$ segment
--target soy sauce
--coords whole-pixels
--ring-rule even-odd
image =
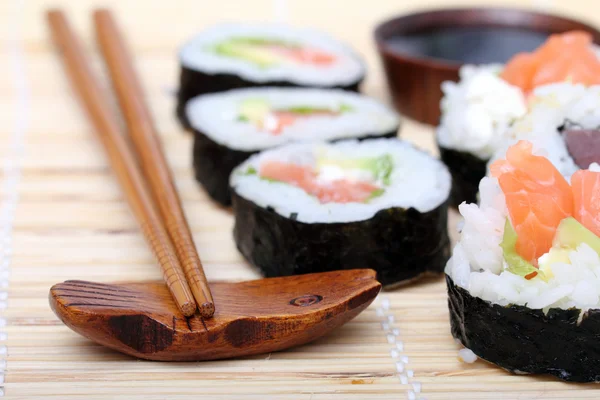
[[[405,35],[401,35],[388,38],[387,42],[393,50],[413,56],[442,59],[464,63],[480,64],[485,63],[505,63],[515,54],[519,52],[529,52],[540,46],[548,38],[548,33],[516,28],[502,27],[451,27]]]

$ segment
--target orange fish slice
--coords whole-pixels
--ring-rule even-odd
[[[298,187],[310,194],[318,198],[321,203],[325,203],[334,202],[338,203],[363,202],[369,199],[379,188],[371,183],[362,181],[352,181],[344,179],[340,179],[329,182],[321,182],[317,180],[317,174],[313,171],[311,167],[277,161],[264,162],[260,170],[260,175],[264,178],[285,182]]]
[[[322,66],[329,65],[336,61],[336,57],[334,55],[319,50],[308,48],[293,48],[282,46],[268,46],[272,51],[298,63],[306,64],[310,64]]]
[[[565,179],[546,157],[532,155],[532,143],[525,141],[520,141],[508,149],[505,160],[499,160],[493,163],[491,167],[492,176],[497,177],[501,188],[505,196],[511,222],[518,236],[516,247],[517,253],[530,262],[537,266],[537,259],[551,248],[556,229],[562,219],[573,214],[573,194],[569,185]]]
[[[571,177],[571,183],[574,199],[574,217],[583,225],[598,236],[600,236],[600,173],[587,170],[579,170]]]
[[[533,79],[538,67],[538,62],[534,55],[527,53],[519,53],[512,58],[510,62],[506,64],[500,76],[504,80],[513,85],[521,88],[524,92],[528,92],[533,89],[532,84]]]
[[[592,37],[589,33],[580,31],[574,31],[561,34],[551,35],[544,44],[532,53],[520,53],[514,56],[506,65],[500,76],[509,83],[519,87],[526,93],[541,85],[567,81],[573,83],[580,83],[588,86],[600,83],[600,61],[592,49]]]

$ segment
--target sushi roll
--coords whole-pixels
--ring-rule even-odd
[[[224,91],[236,88],[264,86],[288,86],[330,88],[337,88],[356,92],[365,75],[364,63],[353,50],[326,35],[311,30],[288,27],[282,25],[225,24],[212,27],[199,34],[183,46],[179,53],[179,59],[181,67],[177,109],[177,114],[185,128],[190,128],[185,113],[185,105],[192,98],[202,94]]]
[[[378,137],[396,137],[400,123],[399,116],[392,110],[374,100],[358,94],[339,90],[296,88],[274,88],[250,88],[200,96],[187,103],[187,114],[195,135],[193,154],[193,159],[196,178],[214,200],[224,205],[230,205],[229,177],[232,169],[256,152],[294,141],[330,141],[348,138],[364,139]]]
[[[597,201],[600,195],[600,166],[594,163],[587,169],[581,169],[573,173],[570,184],[547,158],[535,154],[532,142],[520,141],[508,149],[505,159],[496,160],[491,166],[491,176],[483,178],[480,185],[481,201],[479,205],[465,203],[458,206],[464,220],[460,239],[446,268],[451,328],[452,335],[479,357],[515,373],[550,374],[567,381],[596,382],[600,381],[600,256],[600,208]]]
[[[452,204],[456,206],[464,201],[475,203],[479,182],[486,175],[486,165],[496,154],[502,156],[507,147],[523,137],[517,136],[522,132],[541,131],[540,127],[548,128],[551,136],[568,121],[576,122],[587,117],[570,107],[578,105],[570,102],[571,86],[583,92],[600,84],[600,61],[598,57],[598,48],[592,44],[592,36],[583,32],[568,32],[550,36],[542,46],[531,53],[522,53],[515,56],[505,65],[487,65],[477,66],[467,65],[461,68],[459,82],[443,82],[442,89],[444,96],[441,102],[442,117],[437,132],[437,140],[442,160],[449,166],[453,177]],[[544,136],[536,138],[525,138],[532,141],[544,140]],[[590,128],[589,121],[581,121],[584,126]],[[514,125],[520,122],[520,127],[515,130]],[[591,95],[586,100],[593,100]]]
[[[441,274],[449,255],[449,238],[447,230],[447,204],[451,183],[448,170],[440,161],[398,139],[373,139],[365,141],[347,140],[334,143],[296,143],[263,152],[251,157],[235,169],[231,176],[231,186],[233,191],[234,239],[241,254],[268,277],[344,269],[371,268],[377,271],[378,279],[387,289],[429,274]]]

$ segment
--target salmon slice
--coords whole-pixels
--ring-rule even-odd
[[[532,155],[532,144],[527,141],[520,141],[508,149],[505,160],[499,160],[490,165],[492,176],[497,177],[501,188],[505,196],[511,222],[518,236],[516,250],[519,255],[532,264],[537,265],[537,259],[551,248],[556,229],[563,219],[573,214],[573,194],[569,185],[565,179],[546,157]]]
[[[259,128],[264,129],[275,135],[281,134],[285,128],[294,124],[299,120],[316,116],[335,116],[340,114],[339,112],[318,110],[308,113],[296,113],[296,112],[281,110],[283,111],[273,111],[268,114],[263,121],[259,123]]]
[[[333,64],[337,59],[334,55],[315,49],[304,47],[289,47],[277,45],[271,45],[268,49],[286,58],[298,63],[307,64],[312,64],[322,66]]]
[[[535,74],[538,67],[536,58],[532,54],[526,53],[519,53],[512,58],[510,62],[506,64],[500,76],[504,80],[513,85],[519,87],[526,93],[530,92],[533,88],[531,85]]]
[[[307,186],[311,181],[315,179],[315,174],[310,167],[277,161],[270,161],[262,164],[260,168],[260,173],[261,177],[284,182],[300,187]]]
[[[590,59],[590,55],[585,52],[575,54],[568,53],[557,56],[552,62],[543,64],[536,72],[533,78],[532,86],[535,87],[547,84],[566,81],[588,85],[592,85],[600,83],[600,64],[594,59]]]
[[[299,187],[309,194],[318,198],[321,203],[328,203],[332,202],[339,203],[364,202],[371,198],[375,192],[380,191],[379,187],[368,182],[343,179],[334,180],[329,182],[322,182],[317,179],[317,173],[309,166],[305,166],[277,161],[273,161],[263,163],[260,168],[260,177],[283,182]]]
[[[530,87],[532,90],[536,87],[557,82],[566,80],[571,75],[571,71],[573,68],[572,61],[569,57],[562,55],[564,56],[559,56],[551,62],[544,63],[540,62],[538,67],[531,78]]]
[[[260,127],[275,135],[281,134],[285,128],[292,125],[296,122],[299,117],[298,115],[290,112],[282,111],[275,111],[270,113],[260,125]]]
[[[584,31],[570,31],[563,33],[550,35],[546,41],[537,49],[533,52],[538,59],[543,62],[551,62],[554,57],[565,52],[579,52],[582,50],[587,50],[593,41],[592,35]]]
[[[571,183],[574,199],[574,217],[583,225],[598,236],[600,236],[600,173],[587,170],[581,170],[572,175]]]
[[[580,31],[573,31],[560,34],[551,35],[543,45],[531,53],[520,53],[514,56],[506,65],[500,76],[509,83],[519,87],[526,93],[541,85],[567,81],[573,83],[580,83],[588,86],[600,83],[600,61],[592,48],[593,37],[588,33]]]

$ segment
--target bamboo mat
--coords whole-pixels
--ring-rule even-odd
[[[598,386],[566,384],[546,377],[515,376],[481,361],[466,365],[457,359],[458,346],[450,336],[444,282],[440,279],[381,294],[374,304],[356,319],[324,339],[284,352],[227,361],[196,363],[159,363],[138,361],[103,348],[80,337],[62,325],[48,307],[47,296],[50,285],[70,278],[108,282],[130,280],[160,279],[160,275],[85,120],[72,95],[60,65],[49,44],[42,11],[50,5],[64,5],[92,51],[90,17],[93,1],[0,1],[0,156],[2,160],[0,211],[0,350],[4,397],[18,399],[332,399],[493,399],[600,398]],[[244,280],[259,277],[238,255],[231,238],[232,218],[230,213],[214,206],[196,185],[191,172],[191,137],[182,133],[173,116],[177,71],[175,53],[178,45],[200,28],[215,22],[236,20],[265,21],[277,20],[324,30],[354,45],[368,61],[369,75],[363,91],[387,102],[385,85],[371,39],[373,24],[395,13],[426,6],[449,5],[449,1],[254,0],[224,1],[112,1],[101,2],[115,10],[133,49],[207,273],[210,280]],[[545,7],[586,19],[597,0],[515,1],[488,1],[484,3]],[[406,120],[401,136],[433,151],[432,129]],[[453,213],[449,228],[454,232],[457,217]],[[451,5],[477,3],[462,0]],[[595,14],[595,22],[600,26],[600,14]]]

